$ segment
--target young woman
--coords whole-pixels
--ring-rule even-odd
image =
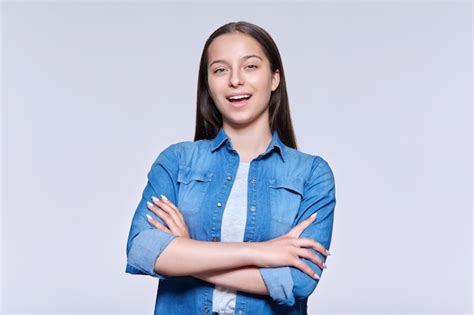
[[[291,120],[284,72],[278,49],[269,34],[259,26],[245,22],[225,24],[215,31],[205,43],[200,64],[198,83],[195,140],[169,145],[157,158],[148,174],[148,182],[133,218],[127,244],[127,273],[149,275],[160,279],[154,314],[307,314],[307,300],[319,281],[331,241],[335,203],[334,176],[328,164],[322,157],[298,152]]]

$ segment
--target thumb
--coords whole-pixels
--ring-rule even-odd
[[[300,238],[299,237],[304,230],[315,221],[317,217],[317,213],[315,213],[308,218],[304,220],[291,229],[287,234],[296,238]]]

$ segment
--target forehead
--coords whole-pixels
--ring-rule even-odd
[[[217,59],[223,59],[229,61],[240,58],[247,55],[257,55],[264,59],[265,59],[265,55],[261,46],[254,38],[248,35],[240,33],[232,33],[230,34],[220,35],[214,39],[208,48],[208,61],[209,63]]]

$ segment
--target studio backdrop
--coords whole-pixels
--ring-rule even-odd
[[[212,2],[64,1],[2,1],[1,6],[1,293],[0,313],[152,314],[158,285],[156,278],[126,274],[126,243],[131,220],[146,183],[146,175],[157,155],[170,144],[193,139],[198,65],[204,42],[213,30],[227,22],[244,20],[261,26],[271,34],[280,49],[287,78],[291,112],[300,151],[326,158],[334,172],[337,198],[331,247],[326,269],[308,302],[310,314],[357,313],[472,313],[472,45],[472,5],[469,1],[438,2],[432,1]]]

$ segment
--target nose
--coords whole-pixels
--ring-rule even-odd
[[[232,71],[229,80],[229,86],[234,87],[239,86],[237,85],[241,85],[245,82],[243,82],[243,78],[241,74],[237,69],[236,71]]]

